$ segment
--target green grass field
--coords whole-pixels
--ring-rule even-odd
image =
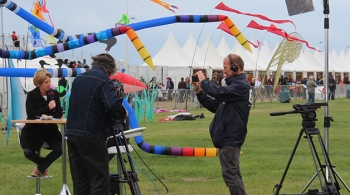
[[[300,131],[302,118],[300,114],[293,114],[271,117],[269,112],[293,111],[292,105],[302,103],[304,100],[294,100],[290,103],[268,102],[258,102],[255,107],[251,109],[248,127],[248,134],[245,143],[242,148],[243,153],[240,160],[241,164],[241,170],[246,190],[248,195],[260,195],[273,194],[274,186],[279,183]],[[221,175],[220,166],[218,157],[181,157],[150,154],[140,150],[132,138],[136,152],[131,153],[135,163],[140,181],[138,182],[141,192],[146,195],[155,194],[167,194],[165,188],[147,168],[151,169],[164,184],[172,195],[215,194],[229,194]],[[147,128],[143,133],[143,137],[146,142],[152,145],[187,147],[213,147],[208,130],[213,114],[204,109],[196,109],[190,106],[190,112],[194,115],[204,113],[205,118],[192,121],[182,121],[160,122],[160,119],[177,113],[156,113],[152,122],[143,121],[138,124]],[[16,130],[12,129],[10,138],[6,147],[1,147],[0,156],[1,184],[0,195],[27,194],[35,194],[35,180],[26,178],[30,173],[35,164],[25,158],[17,140]],[[336,170],[345,182],[350,182],[349,157],[350,136],[348,114],[349,116],[349,99],[337,99],[328,103],[329,116],[333,117],[334,121],[328,131],[329,154],[332,164],[336,166]],[[310,180],[316,171],[307,139],[302,138],[285,179],[280,193],[299,193]],[[62,188],[61,157],[50,167],[49,172],[54,178],[41,181],[41,194],[59,194]],[[317,109],[317,118],[316,127],[318,127],[324,140],[324,124],[325,108]],[[308,189],[315,188],[320,189],[321,185],[317,177]],[[111,173],[118,171],[116,162],[114,159],[110,164]],[[74,192],[68,168],[67,174],[69,191]],[[340,182],[341,194],[350,194]],[[314,136],[314,142],[319,150],[318,138]],[[125,190],[126,194],[131,194],[128,186]],[[2,134],[2,140],[5,140],[5,134]],[[43,154],[48,153],[44,149]],[[137,156],[139,154],[142,160]]]

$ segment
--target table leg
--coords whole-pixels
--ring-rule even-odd
[[[62,136],[62,169],[63,185],[60,195],[71,195],[68,188],[67,182],[66,165],[66,140],[64,135],[65,131],[65,124],[62,124],[62,132],[61,130]]]

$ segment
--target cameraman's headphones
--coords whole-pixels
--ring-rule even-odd
[[[227,56],[230,62],[231,66],[230,68],[233,72],[237,72],[238,70],[238,66],[234,63],[233,62],[231,55],[232,54],[228,54],[228,56]]]

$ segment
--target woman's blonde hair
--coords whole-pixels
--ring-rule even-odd
[[[43,83],[48,75],[49,79],[50,78],[52,77],[51,73],[45,69],[40,69],[38,70],[37,70],[33,77],[33,82],[35,86],[37,86]]]

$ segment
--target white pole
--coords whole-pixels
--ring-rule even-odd
[[[3,6],[5,5],[1,5],[1,10],[0,8],[1,14],[1,29],[2,43],[1,42],[2,46],[1,48],[5,48],[5,44],[4,39],[5,39],[3,26]],[[2,81],[3,79],[2,83],[3,83],[2,89],[1,93],[2,91],[2,94],[4,94],[6,87],[5,83],[6,83],[5,81],[6,77],[2,77]],[[2,67],[5,68],[5,60],[6,59],[2,58]],[[0,105],[3,105],[3,102],[1,102]]]
[[[126,56],[125,61],[127,65],[128,63],[128,38],[126,35]],[[127,19],[127,21],[129,17],[128,12],[128,1],[127,3],[127,7],[126,11]]]

